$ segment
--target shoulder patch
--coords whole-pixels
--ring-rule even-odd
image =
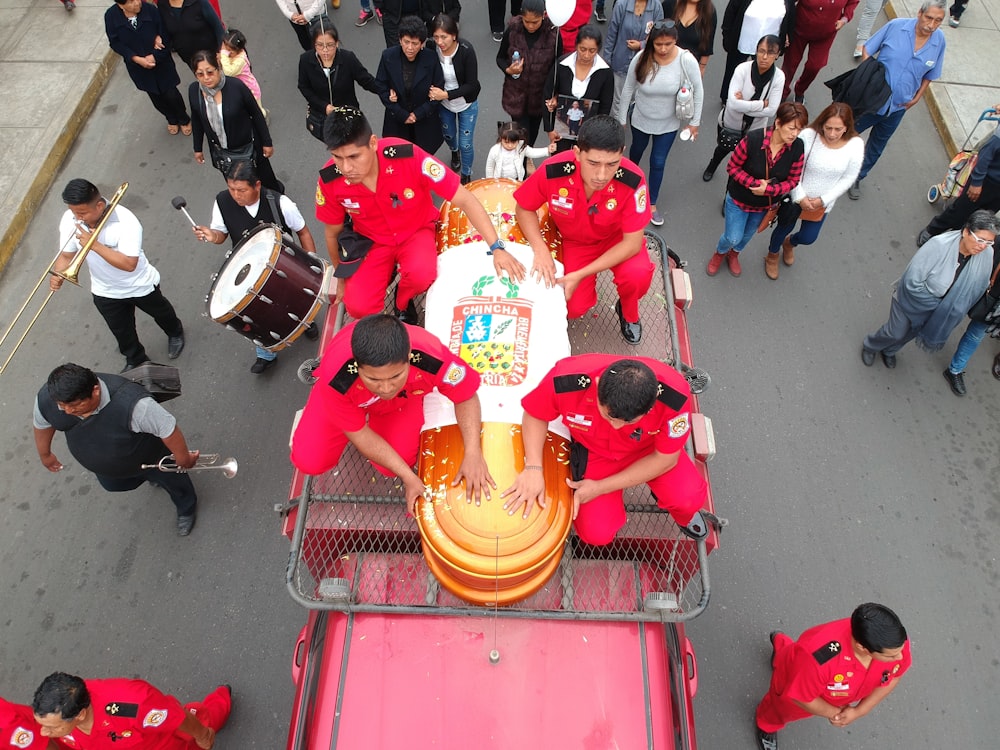
[[[358,366],[355,359],[349,359],[344,364],[329,383],[330,387],[342,394],[346,394],[347,390],[353,385],[358,376]]]
[[[570,374],[566,375],[556,376],[553,380],[555,393],[565,393],[585,390],[590,387],[592,380],[590,376],[586,374]]]
[[[445,167],[437,160],[431,156],[424,157],[421,167],[421,172],[435,183],[439,182],[445,177],[446,171]]]
[[[467,368],[465,365],[453,362],[448,367],[443,378],[445,382],[452,386],[456,386],[465,379]]]
[[[664,383],[658,381],[657,394],[657,399],[673,410],[680,411],[685,405],[688,399],[686,395],[677,391]]]
[[[409,355],[409,360],[410,364],[432,375],[436,375],[444,364],[441,360],[421,350],[413,349]]]
[[[630,188],[635,189],[641,184],[643,178],[641,174],[639,174],[624,166],[620,166],[614,175],[614,179],[624,184]]]
[[[382,157],[389,159],[396,159],[411,158],[414,153],[412,144],[398,144],[386,146],[382,150]]]
[[[134,703],[124,703],[111,701],[105,707],[105,711],[107,715],[119,717],[134,718],[138,716],[139,705]]]
[[[812,655],[819,664],[824,664],[839,654],[842,648],[840,642],[833,640],[814,651]]]
[[[554,179],[573,175],[577,169],[576,161],[568,161],[564,162],[550,163],[546,164],[546,169],[545,174],[547,179]]]
[[[146,715],[143,720],[142,725],[144,728],[151,727],[157,727],[163,724],[168,715],[168,709],[151,709]]]
[[[10,738],[10,742],[13,747],[20,748],[29,748],[35,741],[35,733],[29,729],[20,726],[16,726]]]
[[[336,164],[332,164],[323,168],[319,171],[319,175],[322,182],[327,184],[342,176],[342,174]]]

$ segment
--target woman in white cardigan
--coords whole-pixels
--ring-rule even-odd
[[[693,100],[693,116],[688,126],[692,140],[696,140],[699,128],[703,101],[703,88],[699,63],[691,53],[677,46],[678,31],[674,20],[654,22],[642,51],[634,57],[628,69],[618,105],[617,118],[622,125],[626,124],[633,97],[635,101],[630,123],[632,136],[628,159],[638,164],[648,144],[652,141],[649,164],[648,179],[651,224],[661,226],[665,221],[656,206],[665,169],[665,162],[681,124],[676,115],[676,98],[681,87],[689,83]]]
[[[791,266],[794,262],[794,248],[799,245],[810,245],[817,239],[826,217],[838,198],[848,190],[860,171],[864,155],[864,142],[854,129],[854,120],[851,108],[844,103],[834,102],[825,108],[808,128],[801,131],[799,137],[804,143],[805,162],[801,182],[791,191],[791,201],[798,206],[784,215],[779,212],[779,222],[771,234],[768,254],[765,260],[765,274],[774,281],[778,278],[778,252],[782,251],[784,265]],[[792,235],[797,219],[801,219],[800,230]]]
[[[781,100],[785,77],[782,71],[775,65],[781,48],[781,42],[777,36],[767,35],[758,41],[755,57],[737,66],[731,79],[726,103],[719,115],[717,147],[701,178],[707,182],[712,179],[716,170],[726,156],[733,151],[743,136],[752,129],[764,128],[770,118],[774,117]]]

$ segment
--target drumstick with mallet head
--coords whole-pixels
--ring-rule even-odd
[[[185,216],[191,224],[192,228],[197,229],[198,225],[197,224],[190,215],[186,208],[186,199],[182,196],[177,196],[172,199],[171,203],[175,209],[182,211]],[[203,243],[208,241],[206,237],[202,237]]]

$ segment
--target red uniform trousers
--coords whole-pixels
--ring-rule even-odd
[[[217,732],[225,725],[229,717],[231,709],[231,696],[229,690],[222,686],[220,686],[201,701],[185,704],[183,709],[197,717],[200,722]],[[189,739],[178,746],[178,750],[197,750],[198,746],[194,739]],[[187,736],[182,734],[177,739]]]
[[[345,284],[344,303],[348,314],[355,319],[383,312],[385,292],[391,282],[393,274],[398,264],[400,276],[395,305],[403,310],[414,297],[426,291],[436,278],[437,251],[433,226],[420,228],[401,245],[386,245],[374,244],[354,274]]]
[[[786,675],[791,663],[791,658],[782,658],[782,651],[792,646],[795,642],[788,636],[780,632],[775,635],[774,645],[775,659],[769,691],[757,706],[755,718],[758,727],[767,732],[777,732],[790,722],[812,717],[812,714],[804,710],[796,703],[782,696],[787,680]]]
[[[707,484],[685,451],[680,451],[676,466],[669,471],[651,480],[647,484],[657,500],[658,507],[669,512],[678,525],[687,525],[693,516],[701,507],[707,494]],[[599,496],[580,506],[574,525],[577,534],[583,542],[595,545],[605,545],[611,542],[618,531],[627,522],[623,499],[623,491],[614,492]],[[614,474],[648,454],[639,455],[625,460],[616,460],[597,455],[591,451],[584,476],[588,479],[602,479]]]
[[[808,56],[801,75],[795,83],[795,94],[801,97],[815,79],[821,70],[827,65],[830,51],[836,37],[836,32],[827,37],[816,39],[803,38],[800,34],[792,34],[790,43],[785,52],[782,68],[785,78],[782,100],[787,99],[791,88],[793,78],[808,45]]]
[[[367,426],[381,437],[412,467],[416,462],[423,422],[423,398],[395,398],[399,408],[369,412]],[[296,431],[306,435],[316,435],[317,439],[307,444],[303,440],[294,444],[294,462],[306,474],[320,474],[337,465],[348,442],[347,434],[340,430],[328,430],[325,425],[307,425],[309,411],[305,411]],[[377,464],[372,463],[376,470],[387,476],[395,476],[395,473]]]
[[[628,322],[639,322],[639,301],[648,292],[655,269],[643,242],[640,252],[610,269],[621,301],[622,313]],[[596,290],[597,274],[586,277],[581,281],[567,303],[567,314],[570,319],[580,318],[598,302]],[[563,241],[563,261],[565,272],[569,273],[584,267],[602,255],[612,245],[573,245]]]

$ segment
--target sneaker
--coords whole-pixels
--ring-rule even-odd
[[[958,28],[960,25],[960,19],[952,15],[949,19],[949,26],[953,28]]]
[[[74,0],[63,0],[64,4],[64,7],[67,12],[70,12],[74,10],[76,6]]]
[[[651,216],[650,223],[655,226],[662,226],[664,223],[664,219],[657,209],[653,209]]]
[[[264,359],[258,357],[250,368],[250,372],[254,374],[260,374],[273,365],[276,361],[276,359]]]
[[[859,200],[861,196],[860,187],[860,180],[855,180],[855,181],[848,190],[848,196],[850,200]]]
[[[964,371],[956,374],[950,372],[950,369],[946,368],[943,372],[944,377],[948,383],[953,393],[957,396],[965,396],[967,393],[967,389],[964,380]]]
[[[741,275],[742,271],[739,259],[739,253],[734,250],[730,250],[726,256],[729,271],[733,277],[738,277]]]
[[[497,43],[501,42],[503,37],[503,33],[501,32],[493,32],[492,35],[492,40]]]
[[[419,325],[418,313],[414,301],[411,299],[407,304],[406,309],[395,308],[394,313],[395,317],[405,324],[415,326]]]
[[[712,256],[707,266],[706,271],[707,275],[714,276],[718,273],[726,256],[725,254],[721,254],[717,252],[713,252]]]
[[[595,11],[595,19],[597,22],[602,24],[607,22],[607,18],[604,9]],[[957,23],[953,24],[957,26]]]
[[[374,11],[376,20],[379,25],[383,25],[383,13],[379,8],[375,8]]]
[[[375,15],[373,11],[361,9],[358,18],[354,25],[357,27],[362,27],[366,25]]]
[[[861,356],[863,363],[866,367],[871,367],[874,363],[877,352],[873,350],[867,348],[863,346],[861,352]]]
[[[756,730],[757,746],[761,750],[777,750],[776,733],[774,732],[766,732],[758,727],[755,727]]]
[[[863,56],[863,52],[864,44],[858,44],[855,48],[853,54],[853,58],[858,59]]]

